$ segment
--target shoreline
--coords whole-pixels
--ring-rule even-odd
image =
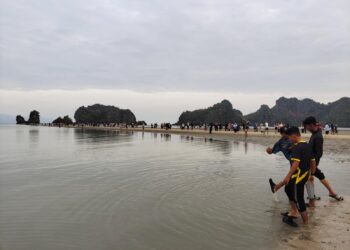
[[[267,134],[260,132],[249,131],[247,138],[243,131],[235,133],[232,131],[214,131],[210,135],[208,130],[200,129],[186,130],[188,129],[182,130],[178,128],[167,129],[145,127],[143,130],[142,127],[127,127],[129,128],[121,127],[106,127],[86,126],[82,127],[72,126],[60,126],[63,128],[73,128],[82,130],[124,132],[123,133],[133,132],[146,133],[153,134],[151,133],[167,134],[172,135],[170,134],[178,135],[192,139],[195,137],[207,140],[236,141],[234,140],[245,142],[253,143],[261,145],[264,147],[272,147],[276,141],[280,138],[280,133],[275,133],[274,129]],[[324,135],[324,152],[328,155],[330,159],[343,163],[350,163],[350,133],[348,134],[328,135]],[[307,141],[308,141],[311,135],[310,133],[300,135]],[[58,125],[53,127],[59,127]]]
[[[338,202],[333,200],[328,197],[322,197],[321,201],[317,202],[315,209],[308,209],[308,212],[310,219],[309,225],[304,226],[298,217],[297,222],[300,225],[299,228],[288,230],[284,230],[279,237],[280,239],[277,243],[276,249],[349,249],[350,245],[350,209],[349,196],[345,196],[344,201]]]
[[[267,135],[260,132],[249,131],[246,138],[244,132],[239,132],[235,133],[232,131],[214,131],[210,135],[208,130],[201,129],[186,130],[188,129],[182,130],[178,128],[167,129],[145,127],[143,130],[142,127],[127,127],[129,128],[121,127],[106,127],[86,126],[82,127],[72,126],[61,126],[61,128],[72,128],[80,130],[100,131],[130,133],[134,132],[151,134],[153,133],[173,135],[178,135],[190,139],[197,138],[207,140],[230,141],[240,141],[246,143],[251,143],[258,144],[264,147],[272,147],[276,141],[280,138],[280,134],[275,132],[274,130],[269,132]],[[336,162],[342,163],[342,164],[346,163],[350,164],[350,134],[324,135],[324,153],[327,154],[327,158]],[[310,133],[302,134],[302,136],[307,142],[311,135]],[[59,127],[58,125],[53,127]]]
[[[153,128],[145,127],[144,129],[140,127],[127,127],[129,128],[121,127],[114,127],[92,126],[59,126],[44,126],[46,127],[50,127],[73,128],[78,129],[99,130],[133,132],[159,133],[174,134],[192,136],[198,136],[206,138],[210,137],[214,137],[226,139],[243,138],[279,138],[280,134],[275,132],[275,130],[270,130],[267,134],[262,131],[256,132],[252,131],[248,131],[248,136],[246,137],[244,132],[241,131],[237,132],[220,130],[222,131],[214,131],[210,134],[208,130],[200,129],[185,129],[173,128],[169,129]],[[324,140],[350,140],[350,132],[345,132],[344,134],[330,135],[332,134],[326,135],[324,133]],[[305,138],[310,138],[311,134],[309,133],[304,133],[300,135]]]

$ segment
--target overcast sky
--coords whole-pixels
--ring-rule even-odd
[[[77,107],[98,102],[132,109],[138,118],[150,121],[163,120],[175,121],[182,110],[209,106],[225,98],[230,100],[236,108],[248,113],[256,110],[263,102],[272,106],[279,96],[311,97],[320,102],[329,102],[350,94],[350,0],[279,0],[273,1],[221,0],[142,0],[138,1],[130,0],[0,0],[0,113],[10,114],[25,113],[36,107],[45,117],[55,117],[66,114],[72,115]]]

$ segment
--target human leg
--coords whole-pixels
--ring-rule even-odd
[[[298,212],[297,206],[296,204],[295,193],[294,184],[295,186],[295,181],[291,179],[287,185],[285,187],[285,192],[289,200],[290,205],[291,209],[291,210],[288,215],[296,217]]]
[[[310,177],[306,184],[306,188],[308,196],[309,202],[308,206],[309,205],[311,207],[315,207],[315,201],[316,197],[314,189],[314,180],[313,176],[310,176]]]
[[[305,187],[306,179],[305,180],[301,180],[301,181],[295,184],[295,198],[297,202],[297,207],[300,214],[304,223],[304,224],[308,224],[308,216],[306,210],[306,206],[304,198],[304,191]]]
[[[337,195],[335,191],[334,191],[330,185],[329,181],[326,179],[324,173],[318,168],[316,168],[316,170],[314,174],[315,177],[319,179],[322,184],[326,187],[329,193],[329,195]]]

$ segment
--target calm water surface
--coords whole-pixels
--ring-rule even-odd
[[[268,178],[282,179],[288,168],[288,164],[281,155],[267,156],[264,151],[266,145],[249,142],[208,140],[177,135],[130,133],[121,133],[109,131],[83,131],[76,129],[18,126],[0,126],[0,249],[31,249],[35,250],[76,249],[161,249],[272,249],[277,241],[290,230],[281,223],[279,213],[288,207],[283,192],[279,192],[279,202],[274,200],[267,183]],[[334,187],[344,194],[349,194],[349,174],[345,163],[337,162],[325,156],[322,165],[329,178],[334,180]],[[326,193],[320,188],[317,192],[321,195]]]

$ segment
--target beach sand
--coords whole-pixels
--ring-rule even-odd
[[[340,202],[335,201],[327,197],[322,197],[321,201],[317,202],[317,207],[314,209],[307,209],[310,217],[310,224],[306,226],[302,224],[301,219],[297,219],[297,223],[301,226],[297,228],[290,228],[290,230],[283,231],[279,236],[280,240],[276,244],[276,249],[350,249],[350,197],[346,196],[344,201]]]

